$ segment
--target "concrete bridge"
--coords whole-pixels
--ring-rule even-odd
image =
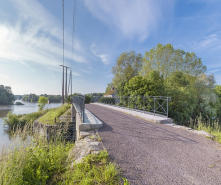
[[[120,110],[110,106],[99,104],[89,104],[85,105],[86,110],[85,114],[85,122],[83,123],[78,109],[75,107],[72,114],[76,116],[76,121],[77,139],[85,137],[87,135],[87,131],[99,128],[99,134],[102,138],[103,145],[104,145],[110,155],[111,159],[119,165],[123,171],[123,175],[129,180],[130,184],[139,185],[137,184],[176,185],[187,185],[191,184],[204,185],[217,185],[221,184],[221,145],[214,141],[205,137],[205,135],[199,135],[204,132],[198,132],[191,129],[173,124],[170,119],[162,121],[154,121],[141,116],[137,116],[138,113],[125,112],[122,108]]]

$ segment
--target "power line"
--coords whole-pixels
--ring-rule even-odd
[[[63,66],[64,64],[64,0],[62,0],[62,4],[63,12]]]

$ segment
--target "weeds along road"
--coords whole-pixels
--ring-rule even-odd
[[[90,111],[104,123],[104,127],[98,130],[104,145],[108,151],[112,160],[115,160],[120,166],[123,171],[123,175],[129,180],[130,184],[138,185],[143,184],[168,185],[189,185],[193,184],[200,185],[221,185],[221,144],[218,143],[202,136],[183,129],[174,128],[163,124],[153,124],[135,117],[107,108],[97,105],[90,104],[85,107]]]

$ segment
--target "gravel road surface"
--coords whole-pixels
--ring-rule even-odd
[[[120,166],[123,172],[123,176],[127,178],[132,185],[154,184],[155,185],[221,185],[221,144],[197,134],[192,133],[188,130],[175,128],[161,124],[154,124],[138,118],[107,108],[97,105],[90,104],[85,107],[104,123],[104,127],[98,130],[104,145],[110,154],[111,160],[115,160]]]

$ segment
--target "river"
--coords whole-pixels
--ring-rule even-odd
[[[25,105],[0,105],[0,151],[3,146],[9,143],[11,139],[10,138],[10,134],[8,130],[8,128],[3,126],[4,124],[3,118],[6,116],[9,111],[10,111],[15,114],[25,114],[35,112],[39,111],[38,110],[38,105],[37,103],[25,102],[20,101]],[[51,104],[46,104],[45,109],[55,108],[60,106],[62,104],[60,103],[49,103]]]

